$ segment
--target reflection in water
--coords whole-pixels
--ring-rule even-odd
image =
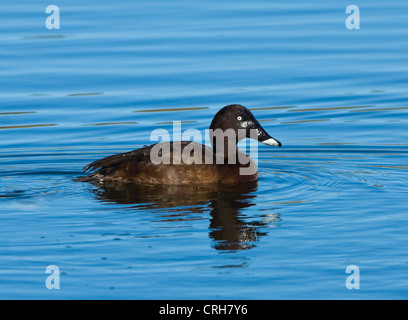
[[[181,213],[176,215],[164,215],[166,221],[188,221],[188,214],[207,211],[210,207],[210,216],[209,236],[212,240],[214,248],[218,250],[240,250],[252,248],[260,236],[267,235],[257,229],[267,225],[267,220],[249,221],[243,213],[244,209],[255,205],[257,182],[236,186],[220,186],[216,185],[208,186],[164,186],[142,185],[127,183],[96,183],[94,193],[99,200],[113,202],[120,204],[138,204],[137,208],[150,209],[167,209],[172,208]]]
[[[132,111],[135,113],[145,113],[162,112],[169,112],[188,111],[192,111],[197,110],[210,109],[207,107],[186,107],[182,108],[178,108],[160,109],[151,109]]]
[[[257,241],[258,237],[262,236],[267,234],[258,231],[257,227],[266,226],[262,221],[248,223],[242,213],[243,209],[255,205],[255,201],[256,195],[252,193],[256,189],[256,185],[251,187],[247,186],[247,190],[242,190],[234,192],[221,192],[217,193],[218,197],[214,200],[210,202],[211,211],[210,232],[210,238],[215,241],[214,247],[219,250],[239,250],[252,248],[254,246],[253,242]]]
[[[20,125],[4,126],[0,126],[0,129],[20,129],[29,128],[42,127],[55,126],[58,124],[34,124],[30,125]]]

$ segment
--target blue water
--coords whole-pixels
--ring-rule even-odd
[[[289,299],[408,299],[408,205],[407,200],[408,162],[408,4],[401,0],[384,3],[361,1],[222,1],[98,1],[97,5],[86,0],[3,3],[0,20],[0,298],[23,299]],[[282,149],[259,145],[259,179],[258,186],[219,190],[170,188],[165,190],[104,188],[74,181],[84,165],[105,156],[138,148],[150,143],[150,133],[157,128],[172,130],[172,121],[182,121],[182,130],[193,128],[205,132],[218,109],[233,102],[247,106],[270,134],[282,142]],[[361,30],[347,30],[345,8],[352,4],[360,6]],[[47,30],[45,8],[52,4],[59,6],[61,17],[60,30]],[[60,269],[60,290],[47,289],[45,268],[54,264]],[[347,289],[345,269],[351,264],[360,269],[360,289]]]

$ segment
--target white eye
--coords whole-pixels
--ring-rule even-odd
[[[241,121],[242,119],[241,115],[240,117],[239,115],[237,118],[238,121]]]

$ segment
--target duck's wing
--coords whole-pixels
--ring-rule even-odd
[[[108,168],[112,168],[116,167],[125,162],[141,162],[147,160],[150,156],[151,148],[155,145],[151,145],[143,148],[134,150],[129,152],[112,155],[95,161],[87,165],[83,169],[83,173],[88,172],[94,171],[100,169]]]
[[[83,169],[83,173],[95,171],[95,170],[108,168],[113,169],[119,166],[123,163],[128,162],[142,162],[146,161],[151,162],[151,157],[150,159],[152,148],[158,145],[160,152],[160,156],[165,158],[170,156],[171,160],[176,156],[173,152],[173,142],[169,142],[169,148],[160,148],[167,144],[165,141],[160,143],[143,147],[143,148],[134,150],[129,152],[116,154],[97,160],[87,165]],[[182,150],[189,145],[198,147],[199,152],[193,152],[193,155],[201,158],[206,152],[212,156],[212,152],[209,148],[197,143],[189,141],[182,141],[177,144],[181,147]],[[181,156],[181,153],[178,155]]]

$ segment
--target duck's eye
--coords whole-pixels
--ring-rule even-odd
[[[239,115],[237,118],[238,121],[241,121],[242,119],[241,115],[240,117]]]

